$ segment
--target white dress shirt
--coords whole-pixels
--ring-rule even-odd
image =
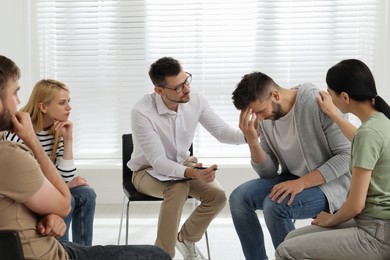
[[[204,97],[195,89],[191,89],[190,97],[190,101],[186,103],[179,103],[177,112],[168,109],[161,97],[156,92],[146,95],[136,103],[131,112],[131,125],[134,144],[134,150],[130,160],[127,165],[133,171],[150,166],[159,174],[176,178],[183,178],[186,167],[182,163],[189,158],[189,149],[192,144],[198,122],[218,140],[223,143],[236,144],[240,144],[245,143],[244,136],[240,129],[233,129],[218,116],[212,109]]]

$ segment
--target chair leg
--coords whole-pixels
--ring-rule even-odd
[[[126,194],[123,199],[122,208],[120,223],[119,227],[118,238],[117,245],[120,245],[120,241],[122,228],[123,221],[124,209],[126,197]]]
[[[211,260],[210,250],[209,243],[208,234],[206,229],[205,236],[207,248],[207,250],[208,260]]]
[[[130,199],[127,204],[126,215],[126,240],[125,242],[127,242],[124,244],[128,245],[128,241],[129,225],[129,209]]]

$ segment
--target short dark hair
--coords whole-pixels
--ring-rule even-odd
[[[4,101],[5,97],[6,87],[8,82],[11,78],[16,80],[20,79],[20,70],[16,64],[10,59],[4,56],[0,55],[0,100]]]
[[[151,80],[155,86],[159,86],[164,87],[166,84],[166,77],[179,75],[178,74],[182,71],[182,68],[180,64],[176,59],[169,57],[163,57],[156,61],[150,66],[149,75]]]
[[[252,72],[252,73],[244,75],[241,80],[237,85],[235,89],[232,94],[232,98],[234,106],[239,110],[242,110],[247,108],[251,102],[258,100],[262,101],[270,97],[269,93],[273,87],[277,86],[271,77],[261,72]]]

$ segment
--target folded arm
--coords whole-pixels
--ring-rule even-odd
[[[25,203],[28,208],[40,215],[55,214],[64,217],[69,213],[71,208],[70,201],[71,196],[69,189],[63,181],[50,159],[44,151],[33,129],[30,117],[27,113],[18,112],[12,119],[13,127],[14,131],[32,151],[45,177],[43,184],[38,191],[29,198]]]

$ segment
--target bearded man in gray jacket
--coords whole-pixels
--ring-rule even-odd
[[[292,89],[281,88],[268,76],[260,72],[254,72],[244,76],[237,86],[232,97],[235,107],[240,110],[240,128],[244,134],[251,153],[251,164],[260,177],[242,184],[233,191],[229,199],[231,211],[235,228],[240,240],[243,251],[247,260],[258,259],[268,259],[265,249],[263,232],[255,210],[263,210],[263,214],[275,248],[281,243],[289,232],[295,229],[293,220],[312,218],[322,211],[331,212],[337,211],[346,199],[351,177],[348,166],[350,155],[350,143],[345,137],[337,126],[319,107],[316,98],[319,94],[319,90],[309,82]]]

